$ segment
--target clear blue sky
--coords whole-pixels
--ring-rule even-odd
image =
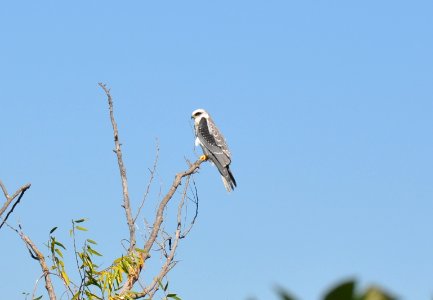
[[[98,241],[103,265],[121,254],[120,240],[128,235],[121,203],[121,191],[105,97],[96,83],[106,82],[112,89],[134,206],[139,203],[147,181],[147,169],[152,166],[156,137],[160,142],[160,162],[153,196],[157,196],[159,185],[165,192],[175,173],[185,168],[184,157],[195,159],[190,116],[192,110],[203,106],[210,112],[228,140],[233,156],[232,170],[238,182],[238,190],[228,195],[215,169],[206,164],[196,178],[201,202],[198,220],[188,239],[182,241],[177,258],[181,261],[170,276],[171,288],[186,300],[191,299],[274,299],[274,286],[283,286],[302,299],[317,299],[332,284],[344,278],[355,277],[365,286],[374,283],[380,284],[405,299],[427,299],[433,296],[433,138],[433,3],[429,1],[275,1],[18,1],[0,3],[0,133],[0,177],[11,191],[27,181],[33,184],[10,220],[11,224],[21,223],[26,231],[42,248],[50,229],[57,225],[59,237],[66,243],[71,218],[88,217],[89,236]],[[17,236],[6,228],[1,229],[0,290],[4,299],[23,299],[21,292],[31,292],[40,271]],[[145,213],[154,212],[149,203]]]

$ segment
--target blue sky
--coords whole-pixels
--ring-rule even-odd
[[[185,299],[273,299],[275,286],[283,286],[302,299],[317,299],[330,285],[344,278],[357,278],[362,286],[377,283],[406,299],[424,299],[432,297],[433,257],[433,155],[433,26],[431,1],[276,1],[72,1],[5,2],[0,5],[0,47],[1,117],[0,177],[11,191],[29,181],[33,185],[10,219],[11,224],[21,223],[26,231],[42,248],[51,227],[59,226],[58,235],[67,244],[70,219],[88,217],[89,237],[98,241],[103,265],[121,254],[120,240],[128,235],[121,203],[121,191],[105,97],[97,83],[105,81],[112,89],[134,208],[140,202],[154,158],[155,140],[159,140],[160,160],[156,182],[145,213],[150,216],[160,187],[166,191],[175,173],[185,168],[184,157],[195,159],[190,113],[199,106],[207,109],[226,136],[233,155],[232,170],[238,182],[238,189],[228,195],[215,169],[205,164],[196,178],[200,199],[200,210],[196,225],[188,238],[182,241],[177,258],[181,261],[169,277],[171,289]],[[30,292],[41,272],[16,235],[4,227],[0,232],[2,251],[0,288],[5,299],[24,299],[20,292]]]

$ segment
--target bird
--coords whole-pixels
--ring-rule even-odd
[[[195,144],[196,146],[200,145],[203,151],[203,155],[199,158],[204,161],[209,159],[217,168],[220,174],[225,187],[228,192],[230,192],[237,186],[236,181],[230,169],[231,159],[231,155],[224,137],[215,124],[208,112],[203,109],[197,109],[192,112],[191,118],[195,120],[194,121],[195,137],[196,135]]]

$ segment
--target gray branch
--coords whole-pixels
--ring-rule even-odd
[[[8,218],[15,208],[19,203],[25,192],[30,188],[31,184],[26,184],[21,187],[11,196],[9,196],[6,188],[1,180],[0,181],[0,186],[6,199],[6,201],[2,207],[0,209],[0,218],[2,218],[2,221],[0,225],[0,230],[3,225],[4,225]],[[2,216],[6,211],[11,204],[16,198],[18,198],[17,199],[12,206],[12,207],[4,218]]]
[[[113,104],[112,97],[110,91],[105,84],[99,82],[99,85],[104,91],[107,97],[109,107],[110,117],[113,129],[115,148],[114,152],[116,153],[117,157],[121,180],[122,184],[123,200],[123,205],[125,212],[130,235],[130,240],[129,238],[130,245],[128,251],[129,254],[134,250],[136,243],[135,223],[132,214],[130,203],[127,178],[126,171],[123,161],[121,147],[119,140],[118,129],[117,124],[114,117]]]
[[[45,281],[45,287],[48,293],[50,300],[56,300],[56,297],[51,279],[49,269],[46,263],[44,255],[43,255],[29,237],[25,235],[22,231],[18,231],[19,235],[26,245],[31,255],[34,259],[38,260],[42,270]]]
[[[142,257],[143,263],[150,257],[149,253],[155,242],[163,222],[163,217],[164,211],[167,205],[174,195],[178,188],[182,183],[184,177],[188,177],[187,178],[198,170],[203,160],[198,159],[195,163],[191,164],[187,170],[183,172],[177,173],[173,182],[169,190],[160,202],[152,228],[149,238],[146,242],[143,249],[144,251],[140,254]],[[143,264],[137,266],[136,270],[130,274],[126,282],[120,291],[120,295],[123,295],[129,292],[133,288],[134,284],[138,281],[141,271],[144,267],[144,263]],[[176,250],[178,241],[180,236],[180,222],[176,231],[176,245],[173,245],[172,250],[166,262],[168,261],[171,255],[175,256],[173,250]],[[167,273],[172,267],[164,265],[162,270],[167,270]],[[134,298],[140,298],[139,296]],[[170,261],[172,261],[171,257]]]

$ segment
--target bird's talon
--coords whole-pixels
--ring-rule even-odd
[[[201,157],[200,155],[200,160],[205,161],[208,159],[207,155],[202,155]]]

